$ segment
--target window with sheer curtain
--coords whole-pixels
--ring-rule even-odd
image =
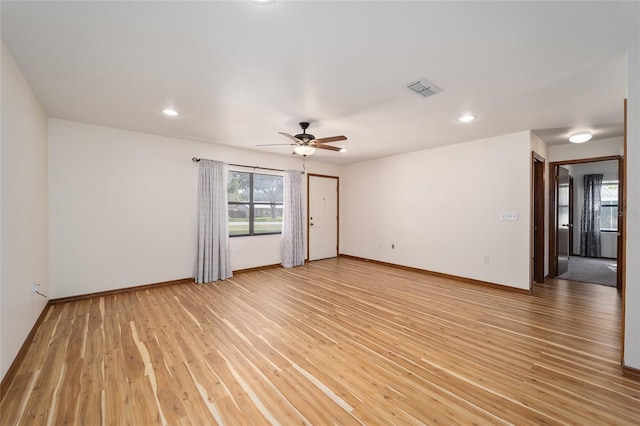
[[[207,283],[232,277],[232,272],[230,260],[230,248],[228,232],[227,203],[227,183],[228,167],[226,163],[204,159],[199,161],[198,190],[198,203],[197,256],[195,264],[194,278],[196,283]]]
[[[302,174],[297,171],[286,171],[284,177],[284,188],[285,192],[284,201],[283,246],[282,266],[290,268],[303,265],[305,261],[304,230],[305,217],[303,192],[302,183]]]

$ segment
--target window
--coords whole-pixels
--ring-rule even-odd
[[[278,176],[244,172],[230,171],[228,179],[228,199],[229,233],[230,237],[275,234],[280,234],[282,230],[283,196],[283,176]]]
[[[608,182],[603,182],[601,189],[601,216],[600,231],[617,231],[618,219],[618,181],[610,181]]]

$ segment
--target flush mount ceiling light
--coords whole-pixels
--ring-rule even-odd
[[[584,132],[580,132],[572,134],[569,138],[569,141],[573,143],[583,143],[590,140],[592,136],[591,132],[586,131]]]
[[[315,148],[312,147],[307,145],[299,145],[294,148],[294,152],[299,155],[303,156],[307,156],[311,155],[315,152]]]
[[[464,122],[470,122],[476,119],[478,117],[474,115],[466,114],[468,115],[464,115],[459,118],[459,121]]]
[[[162,111],[165,115],[170,116],[177,116],[178,114],[178,112],[172,109],[165,109]]]

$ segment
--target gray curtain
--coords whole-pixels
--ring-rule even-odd
[[[208,160],[199,160],[198,197],[198,221],[197,256],[194,276],[196,284],[211,282],[232,277],[232,271],[230,261],[230,253],[228,227],[228,214],[227,191],[228,168],[227,164],[221,162]]]
[[[302,174],[298,171],[286,171],[284,174],[284,200],[283,223],[283,257],[282,266],[288,268],[299,266],[303,265],[305,260],[304,234],[304,215],[302,185]]]
[[[581,226],[580,241],[580,255],[584,257],[601,257],[601,241],[600,228],[601,206],[601,191],[603,178],[603,174],[591,174],[583,176],[583,202]]]

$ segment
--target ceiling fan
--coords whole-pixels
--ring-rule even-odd
[[[333,142],[347,140],[347,138],[343,135],[316,139],[314,135],[306,133],[306,129],[310,126],[310,122],[300,122],[299,124],[303,131],[302,133],[294,136],[283,132],[278,132],[282,135],[290,139],[293,143],[281,144],[268,144],[256,145],[259,146],[280,146],[285,145],[294,146],[294,153],[305,157],[314,153],[316,149],[323,149],[332,151],[345,152],[346,148],[327,145],[324,144]]]

